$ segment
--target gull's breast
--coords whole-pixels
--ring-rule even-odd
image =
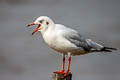
[[[57,36],[53,36],[52,33],[50,37],[50,33],[48,36],[47,34],[43,36],[44,40],[50,48],[51,48],[58,52],[66,54],[69,52],[71,52],[72,55],[79,55],[85,53],[85,50],[84,52],[83,48],[78,47],[64,38],[60,36],[59,37]]]

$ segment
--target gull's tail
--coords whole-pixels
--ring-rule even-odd
[[[90,39],[88,39],[86,40],[90,47],[91,47],[93,53],[94,52],[112,52],[112,50],[118,50],[116,48],[106,47],[103,46],[95,42]]]
[[[118,50],[115,48],[108,47],[104,47],[100,50],[103,51],[108,52],[112,52],[112,50]]]

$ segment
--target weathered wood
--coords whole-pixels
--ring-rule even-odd
[[[66,77],[64,77],[64,74],[54,73],[52,77],[52,80],[72,80],[72,73],[70,71]]]

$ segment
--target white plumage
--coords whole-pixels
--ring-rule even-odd
[[[95,42],[90,39],[86,39],[79,33],[77,31],[67,27],[61,24],[55,24],[49,17],[45,16],[42,16],[40,17],[34,22],[28,25],[29,26],[34,25],[38,25],[38,26],[34,31],[32,34],[33,34],[38,31],[40,31],[46,44],[48,44],[48,46],[57,51],[61,53],[63,53],[63,62],[62,71],[57,71],[57,73],[60,73],[65,74],[65,77],[69,71],[70,66],[71,58],[70,56],[73,55],[81,55],[86,54],[92,52],[103,52],[101,51],[111,52],[111,50],[116,50],[115,48],[105,47]],[[68,55],[69,57],[68,61],[68,65],[67,70],[68,71],[64,72],[65,56],[66,55]]]
[[[68,54],[66,53],[70,52],[72,56],[73,55],[77,55],[84,54],[90,52],[94,49],[100,50],[104,47],[103,46],[92,41],[84,38],[83,36],[76,31],[61,24],[56,24],[49,18],[45,16],[42,16],[38,18],[35,22],[35,24],[40,24],[38,23],[42,20],[43,21],[41,25],[41,26],[38,31],[40,31],[43,37],[43,38],[45,41],[49,46],[50,47],[55,50],[64,54]],[[49,23],[47,26],[46,22],[50,22]]]

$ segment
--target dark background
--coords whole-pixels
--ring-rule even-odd
[[[61,55],[51,49],[44,43],[42,38],[40,34],[38,33],[32,36],[31,34],[33,30],[33,28],[28,28],[24,27],[30,22],[33,22],[37,17],[42,16],[48,16],[56,23],[64,24],[64,25],[74,29],[78,31],[87,38],[91,38],[92,40],[102,44],[108,46],[114,47],[119,49],[120,47],[120,0],[30,0],[0,0],[0,80],[50,80],[53,72],[61,69]],[[120,50],[109,53],[93,53],[85,55],[80,56],[72,57],[72,61],[71,70],[73,73],[73,80],[120,80]]]

